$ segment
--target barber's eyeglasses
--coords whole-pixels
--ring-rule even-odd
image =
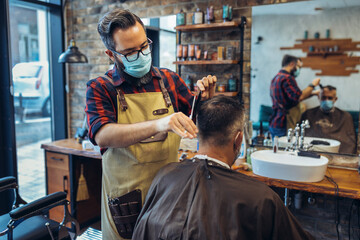
[[[151,53],[152,51],[152,44],[153,44],[152,40],[148,38],[147,41],[146,45],[140,48],[142,49],[138,50],[135,50],[130,52],[126,54],[124,54],[117,52],[114,50],[112,50],[112,52],[118,55],[125,57],[128,62],[132,62],[136,61],[139,57],[140,52],[145,56]]]

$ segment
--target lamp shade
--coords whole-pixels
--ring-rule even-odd
[[[70,45],[67,50],[60,55],[58,59],[58,62],[61,63],[87,63],[88,61],[87,57],[78,50],[78,46],[77,48],[75,42],[73,39],[70,41]]]

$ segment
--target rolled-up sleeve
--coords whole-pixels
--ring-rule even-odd
[[[98,80],[93,80],[89,81],[87,85],[86,98],[86,106],[85,111],[87,115],[87,122],[89,129],[89,138],[92,143],[96,145],[95,136],[97,132],[100,128],[106,124],[111,123],[116,123],[116,101],[114,104],[114,100],[111,96],[109,92],[108,86],[106,86],[105,82],[100,79],[96,79]]]

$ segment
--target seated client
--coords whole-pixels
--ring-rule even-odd
[[[252,178],[230,169],[239,153],[242,141],[244,122],[244,110],[237,98],[222,96],[217,96],[202,103],[199,108],[197,118],[199,145],[198,155],[191,159],[186,159],[179,163],[171,163],[161,169],[153,181],[148,193],[142,210],[135,227],[133,239],[262,239],[313,239],[311,235],[304,231],[298,222],[291,213],[284,205],[279,196],[263,183]]]
[[[306,130],[305,135],[307,136],[325,138],[334,139],[340,141],[341,143],[339,151],[341,153],[347,153],[351,154],[356,153],[356,136],[353,121],[350,113],[341,110],[335,107],[334,105],[337,100],[337,95],[336,88],[329,85],[322,87],[319,97],[320,102],[320,106],[313,108],[308,110],[302,114],[301,120],[309,120],[310,128]]]

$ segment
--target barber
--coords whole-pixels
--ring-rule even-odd
[[[301,59],[290,55],[284,55],[282,62],[282,68],[272,80],[271,82],[270,93],[272,101],[272,108],[273,112],[270,118],[269,130],[272,136],[285,136],[288,128],[294,128],[296,124],[301,119],[301,113],[300,102],[312,96],[320,94],[318,90],[314,91],[314,88],[320,84],[320,78],[314,79],[305,89],[301,90],[298,86],[295,78],[299,76],[302,65]]]
[[[168,163],[177,161],[178,150],[181,137],[188,138],[196,138],[198,129],[189,117],[193,95],[178,74],[167,69],[153,67],[151,57],[152,41],[147,37],[144,26],[140,18],[134,14],[125,10],[116,9],[102,16],[98,24],[98,31],[106,48],[105,54],[115,63],[113,69],[108,71],[105,75],[91,80],[87,83],[86,104],[86,110],[89,128],[89,137],[93,144],[100,146],[102,155],[102,194],[101,219],[103,239],[121,239],[108,206],[108,199],[114,199],[137,189],[141,190],[142,203],[154,177],[159,169]],[[197,81],[197,86],[202,92],[202,99],[211,98],[215,93],[216,77],[210,75]]]

